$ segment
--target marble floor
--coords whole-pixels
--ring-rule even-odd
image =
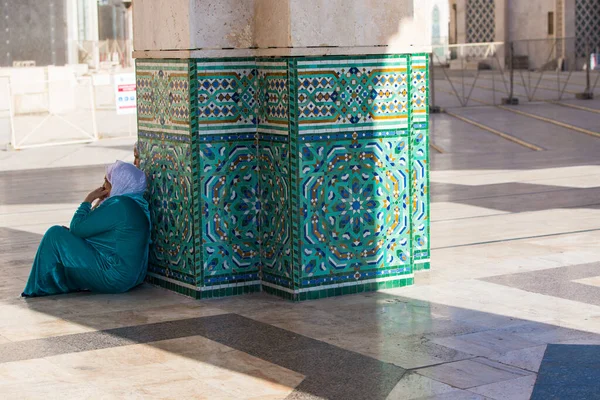
[[[418,274],[413,287],[294,304],[263,294],[199,302],[146,284],[123,295],[76,294],[28,300],[19,299],[40,237],[49,226],[67,223],[82,197],[102,179],[103,167],[80,165],[90,147],[81,147],[72,166],[66,159],[56,165],[56,156],[40,153],[34,164],[42,169],[22,168],[28,152],[0,158],[0,331],[0,399],[378,399],[590,399],[597,394],[600,341],[600,139],[567,126],[600,130],[600,114],[544,104],[518,108],[567,124],[562,126],[491,107],[456,109],[458,115],[541,148],[539,152],[447,114],[432,116],[432,142],[441,152],[432,149],[432,271]],[[589,101],[585,107],[600,109],[600,101]]]

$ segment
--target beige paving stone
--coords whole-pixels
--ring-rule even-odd
[[[467,353],[479,356],[483,356],[487,357],[501,355],[511,351],[537,346],[541,344],[539,341],[531,341],[509,333],[493,331],[484,331],[465,335],[450,337],[433,339],[434,343],[455,349]]]
[[[455,391],[456,389],[450,386],[426,377],[415,373],[407,373],[395,387],[386,400],[411,400],[423,398]]]
[[[488,358],[498,362],[520,368],[524,370],[535,372],[537,373],[539,369],[546,350],[546,344],[541,346],[533,347],[511,351],[500,355],[490,356]]]
[[[468,389],[474,387],[505,381],[533,374],[523,370],[487,360],[482,357],[477,359],[467,360],[444,364],[421,369],[417,371],[420,374],[455,387],[462,389]]]
[[[87,332],[163,322],[191,318],[196,318],[222,314],[225,312],[198,302],[193,303],[175,304],[160,307],[135,310],[118,311],[107,313],[84,315],[64,316],[68,319],[59,319],[26,325],[18,324],[0,327],[0,335],[3,335],[13,341],[21,341]]]
[[[485,396],[487,398],[497,400],[529,400],[531,396],[536,380],[536,376],[533,375],[506,381],[491,384],[469,389],[469,391]]]

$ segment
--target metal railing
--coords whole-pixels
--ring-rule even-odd
[[[431,101],[432,107],[448,108],[481,105],[494,105],[533,102],[557,102],[575,99],[590,99],[598,90],[600,78],[600,51],[591,40],[580,39],[578,43],[584,40],[586,50],[583,55],[579,45],[579,55],[576,46],[577,38],[554,38],[535,40],[519,40],[506,43],[485,43],[450,45],[444,46],[449,54],[443,59],[438,56],[439,50],[434,47],[432,54]]]
[[[482,80],[491,81],[493,98],[497,91],[496,86],[506,88],[508,84],[504,72],[504,42],[494,42],[492,43],[476,43],[444,46],[448,53],[444,58],[440,57],[438,48],[434,45],[431,61],[431,83],[432,105],[444,107],[466,107],[476,102],[473,97],[474,92],[480,87]]]

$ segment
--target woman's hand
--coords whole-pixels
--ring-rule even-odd
[[[92,203],[97,200],[103,200],[108,196],[109,192],[109,190],[108,190],[103,187],[99,187],[101,188],[96,189],[88,194],[84,201],[90,203]]]

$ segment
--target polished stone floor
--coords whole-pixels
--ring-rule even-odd
[[[103,167],[81,165],[88,152],[92,161],[107,156],[110,146],[80,147],[71,167],[67,158],[57,164],[51,149],[39,154],[31,170],[24,160],[33,153],[0,155],[0,289],[0,398],[13,399],[375,399],[591,399],[598,395],[600,342],[600,138],[570,127],[600,130],[600,114],[547,104],[531,104],[517,108],[552,120],[544,121],[489,106],[452,110],[455,114],[482,127],[446,114],[432,116],[432,271],[418,274],[414,287],[295,304],[262,294],[218,300],[196,301],[147,285],[123,295],[76,294],[24,301],[20,297],[40,237],[49,226],[67,223],[82,197],[102,179]],[[537,151],[485,129],[501,132],[542,149]],[[584,107],[600,109],[600,101],[589,101]]]

